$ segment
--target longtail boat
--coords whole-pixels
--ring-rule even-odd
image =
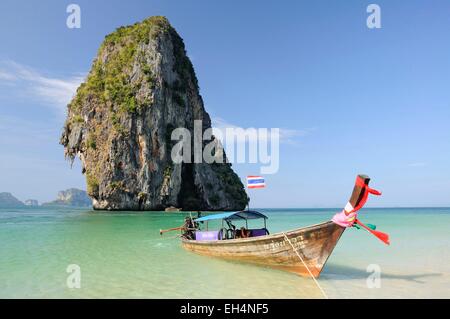
[[[311,226],[269,235],[266,225],[267,217],[259,212],[251,210],[229,213],[210,215],[194,219],[187,217],[185,225],[174,229],[179,229],[183,231],[182,240],[182,246],[188,250],[203,255],[267,266],[288,271],[304,276],[319,277],[327,261],[346,228],[353,226],[362,227],[389,245],[388,235],[375,230],[373,225],[366,226],[358,220],[356,212],[366,203],[369,194],[381,195],[382,194],[368,187],[370,179],[367,175],[358,175],[354,188],[348,204],[342,212],[335,215],[332,220]],[[250,229],[243,227],[238,231],[231,222],[241,220],[246,222],[250,219],[264,219],[264,227],[260,229]],[[218,231],[200,230],[200,225],[212,220],[222,219],[222,228]],[[225,222],[229,227],[223,227]]]

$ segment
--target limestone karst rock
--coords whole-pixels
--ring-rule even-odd
[[[25,207],[24,203],[19,200],[10,193],[8,192],[1,192],[0,195],[0,208],[18,208]]]
[[[61,206],[82,207],[92,207],[92,201],[87,194],[86,191],[74,188],[71,188],[66,190],[59,192],[56,200],[46,203],[41,204],[44,206]]]
[[[88,194],[92,197],[94,209],[125,210],[162,210],[167,207],[179,207],[185,210],[243,210],[249,201],[242,183],[228,163],[174,163],[170,155],[174,142],[170,139],[173,129],[182,127],[190,130],[193,134],[194,120],[202,120],[202,132],[211,127],[211,120],[204,108],[193,66],[186,53],[183,41],[165,17],[150,17],[142,22],[128,27],[122,27],[106,37],[98,52],[86,81],[78,89],[76,95],[68,106],[68,115],[60,142],[65,148],[65,155],[72,160],[78,155],[81,160],[86,177]]]
[[[26,206],[33,207],[37,207],[39,206],[39,202],[37,200],[33,199],[27,199],[29,200],[25,200],[24,203]]]

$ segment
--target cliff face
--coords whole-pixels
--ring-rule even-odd
[[[173,128],[188,128],[193,136],[194,120],[202,120],[202,131],[211,127],[211,120],[203,105],[193,67],[186,54],[183,41],[164,17],[152,17],[132,26],[122,27],[106,37],[100,49],[85,83],[80,86],[75,97],[68,106],[68,115],[60,142],[65,148],[65,155],[72,160],[77,156],[81,159],[86,177],[88,194],[92,197],[95,209],[127,210],[161,210],[167,207],[180,207],[186,210],[235,210],[244,209],[248,201],[243,185],[229,164],[205,164],[174,163],[171,158],[172,146],[176,143],[170,139]]]

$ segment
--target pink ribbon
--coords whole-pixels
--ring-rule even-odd
[[[352,212],[347,215],[345,209],[342,212],[335,214],[333,218],[332,219],[333,222],[343,227],[352,227],[356,220],[357,214],[356,212]]]

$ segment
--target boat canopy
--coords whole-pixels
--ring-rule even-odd
[[[195,219],[195,222],[201,222],[205,221],[222,219],[225,220],[238,220],[259,219],[267,219],[268,217],[256,211],[250,210],[245,210],[247,211],[231,212],[223,213],[210,215],[202,217]]]

